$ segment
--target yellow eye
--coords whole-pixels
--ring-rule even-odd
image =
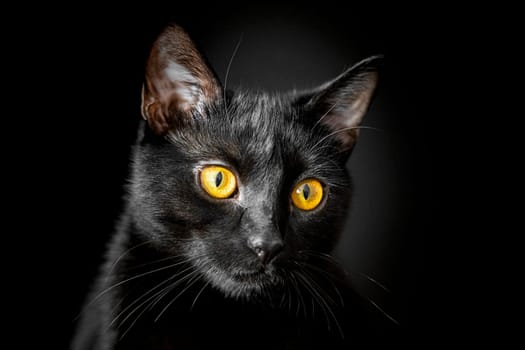
[[[221,199],[229,198],[235,191],[237,187],[237,183],[235,175],[229,170],[221,166],[207,166],[200,171],[200,178],[201,186],[211,197]]]
[[[305,179],[297,184],[294,188],[291,194],[292,201],[295,206],[300,209],[307,211],[315,209],[320,203],[323,197],[323,189],[322,185],[318,180],[314,179]]]

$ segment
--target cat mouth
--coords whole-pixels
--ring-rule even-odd
[[[207,269],[205,273],[208,281],[217,288],[227,295],[237,297],[247,296],[255,293],[257,294],[264,290],[266,290],[272,286],[278,284],[279,278],[275,273],[267,270],[241,270],[229,271],[214,267],[216,268]]]
[[[269,277],[264,271],[243,271],[239,272],[236,272],[232,274],[231,273],[232,280],[233,279],[238,282],[253,283],[259,283],[263,281]]]

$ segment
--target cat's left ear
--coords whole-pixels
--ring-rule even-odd
[[[382,56],[373,56],[359,62],[336,78],[317,89],[309,98],[306,104],[306,108],[313,112],[315,124],[320,124],[326,127],[333,137],[338,141],[340,150],[344,152],[350,151],[355,144],[359,133],[359,126],[369,106],[377,85],[378,77],[378,67]]]
[[[164,135],[178,125],[182,124],[201,114],[205,105],[210,104],[220,98],[222,89],[218,80],[199,52],[186,32],[180,27],[176,25],[171,25],[164,30],[153,45],[147,64],[145,81],[142,93],[142,115],[148,122],[152,130],[159,135]]]

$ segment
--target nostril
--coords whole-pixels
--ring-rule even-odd
[[[264,253],[262,247],[258,246],[254,247],[253,249],[256,254],[257,255],[259,256]]]

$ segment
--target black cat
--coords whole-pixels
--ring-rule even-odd
[[[134,151],[126,208],[114,237],[108,248],[106,261],[86,306],[73,343],[73,349],[290,349],[345,348],[349,344],[369,346],[392,335],[375,322],[376,316],[362,299],[352,291],[343,271],[330,255],[338,240],[349,204],[351,185],[345,166],[359,133],[359,124],[369,105],[377,82],[376,57],[364,60],[316,90],[305,93],[275,94],[225,91],[186,33],[179,26],[170,26],[157,38],[149,58],[142,98],[142,114],[144,119]]]

